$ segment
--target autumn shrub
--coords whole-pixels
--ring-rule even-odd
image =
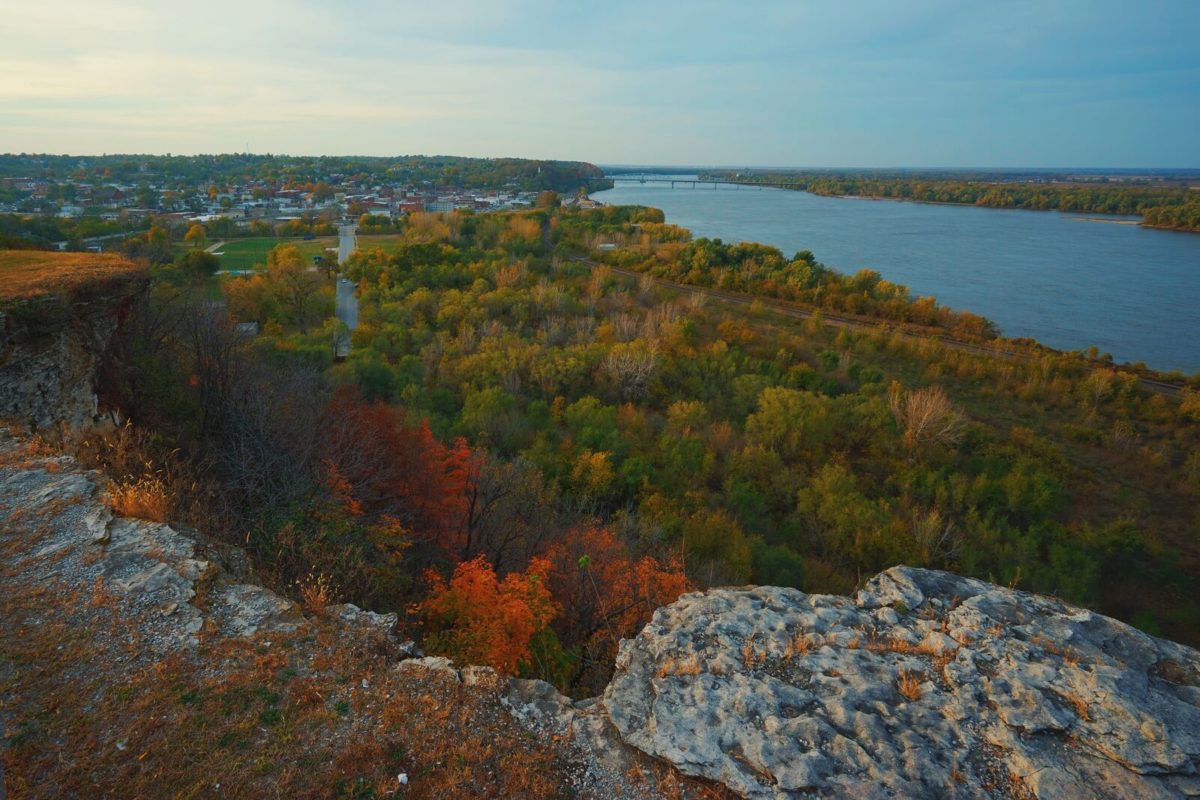
[[[212,522],[211,513],[204,511],[211,489],[207,483],[195,477],[195,469],[149,432],[128,422],[123,426],[94,434],[77,442],[74,449],[77,459],[84,465],[102,471],[109,480],[107,491],[110,507],[119,515],[163,522],[174,516],[187,516],[190,523]],[[211,530],[219,529],[219,524],[212,524]]]
[[[318,451],[326,473],[333,470],[362,515],[369,519],[389,518],[402,524],[415,540],[437,545],[454,561],[467,557],[464,530],[467,487],[477,467],[472,451],[461,438],[446,446],[434,436],[425,420],[413,425],[401,408],[365,401],[353,387],[344,387],[335,392],[326,405],[319,422],[322,432]]]
[[[449,581],[431,571],[428,575],[431,586],[428,597],[416,608],[428,627],[424,645],[429,651],[448,656],[460,664],[485,664],[507,674],[517,674],[530,663],[530,643],[559,612],[560,607],[551,596],[545,579],[551,565],[545,559],[534,558],[524,572],[510,574],[500,581],[492,566],[480,556],[458,565]]]
[[[1182,418],[1195,422],[1200,422],[1200,391],[1185,389],[1180,393],[1180,398],[1179,413]]]
[[[133,517],[158,522],[166,522],[172,513],[172,502],[166,485],[161,479],[154,477],[145,477],[137,480],[116,482],[108,488],[109,503],[113,511],[120,516]]]
[[[932,444],[952,445],[961,438],[965,430],[967,420],[964,414],[955,407],[942,388],[931,386],[905,392],[898,382],[892,382],[889,391],[889,405],[893,415],[902,429],[905,446],[914,452]]]
[[[414,580],[405,562],[405,554],[412,543],[406,528],[396,520],[385,516],[377,520],[355,512],[353,505],[331,493],[328,486],[318,486],[294,505],[265,513],[247,532],[243,543],[258,565],[269,574],[271,584],[281,591],[289,592],[316,613],[326,604],[348,601],[367,607],[389,609],[400,607],[411,596]]]

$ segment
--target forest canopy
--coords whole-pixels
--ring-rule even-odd
[[[1200,399],[1187,388],[1178,400],[1147,391],[1136,376],[1073,355],[1033,350],[1024,358],[1004,359],[879,327],[831,328],[818,315],[800,320],[663,286],[655,278],[854,310],[868,320],[915,319],[952,327],[966,320],[871,273],[845,277],[805,252],[788,257],[770,247],[692,238],[652,208],[544,208],[521,212],[416,216],[377,241],[364,235],[343,274],[357,286],[358,326],[350,332],[332,315],[332,277],[304,269],[285,244],[249,275],[221,277],[175,265],[156,267],[150,296],[124,341],[105,399],[132,419],[119,448],[95,446],[95,462],[114,469],[113,453],[144,447],[147,457],[117,470],[124,480],[159,479],[175,513],[246,547],[273,585],[296,596],[403,612],[403,626],[438,651],[548,680],[583,695],[603,685],[618,641],[636,632],[656,608],[691,588],[750,583],[789,585],[813,592],[848,592],[877,571],[900,563],[950,570],[1067,598],[1181,641],[1200,642],[1196,500],[1200,498]],[[239,322],[257,322],[260,335],[247,335]],[[348,337],[352,345],[344,359],[335,344]]]

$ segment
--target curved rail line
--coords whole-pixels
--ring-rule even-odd
[[[1038,356],[1019,345],[990,346],[933,333],[922,333],[885,321],[860,318],[804,307],[779,300],[679,283],[644,273],[617,267],[583,258],[572,259],[590,266],[605,266],[613,272],[634,279],[650,279],[657,285],[684,293],[706,296],[733,305],[750,306],[756,303],[776,313],[799,319],[808,319],[818,310],[824,323],[836,327],[865,331],[887,331],[914,340],[933,340],[947,347],[970,353],[1014,360],[1030,360]],[[1172,397],[1179,396],[1183,390],[1181,386],[1137,375],[1140,384],[1149,391]],[[1088,365],[1090,369],[1100,369],[1100,365]]]

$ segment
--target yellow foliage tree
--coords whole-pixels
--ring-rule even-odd
[[[207,235],[205,227],[199,223],[194,223],[188,229],[184,236],[184,241],[191,244],[195,247],[199,247],[206,241]]]

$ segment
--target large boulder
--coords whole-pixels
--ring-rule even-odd
[[[623,742],[678,766],[683,773],[719,781],[747,798],[858,797],[1170,798],[1200,795],[1200,652],[1150,636],[1117,621],[1062,602],[940,572],[897,567],[875,577],[855,598],[809,594],[782,588],[721,589],[687,595],[660,610],[637,638],[623,642],[603,703]]]

